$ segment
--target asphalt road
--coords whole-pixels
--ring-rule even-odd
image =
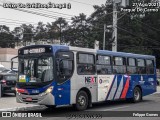
[[[112,117],[101,117],[97,119],[102,120],[142,120],[160,120],[160,93],[158,93],[144,97],[142,102],[138,103],[133,103],[125,101],[119,101],[102,103],[94,104],[92,108],[88,109],[83,113],[76,111],[75,110],[73,107],[61,107],[54,109],[48,108],[44,106],[36,106],[25,109],[21,109],[22,114],[23,113],[27,112],[36,113],[42,113],[42,118],[23,118],[24,119],[22,120],[32,120],[30,119],[37,120],[42,120],[40,119],[47,120],[68,120],[91,119],[96,119],[96,117],[94,118],[87,118],[89,117],[82,118],[76,117],[74,116],[78,114],[82,115],[81,114],[85,115],[91,112],[92,110],[93,114],[97,114],[102,113],[104,114],[108,114],[104,116],[110,115]],[[130,112],[133,114],[135,114],[143,112],[144,110],[145,112],[143,113],[147,113],[150,111],[156,111],[151,113],[156,114],[157,111],[159,113],[159,117],[120,117],[123,114],[129,114]],[[15,118],[10,118],[8,119],[15,120],[13,119],[18,120]],[[53,116],[51,117],[44,117],[46,116]],[[74,115],[72,116],[67,116],[69,115]],[[23,119],[21,118],[17,118],[20,119]],[[60,117],[63,116],[65,117]],[[119,117],[117,117],[118,115]],[[120,112],[117,112],[118,111]]]
[[[42,114],[42,118],[0,118],[0,120],[2,119],[13,120],[22,120],[20,119],[27,120],[68,120],[72,120],[89,119],[89,120],[93,119],[97,119],[98,118],[91,118],[89,117],[81,118],[75,115],[86,115],[91,112],[93,114],[99,114],[103,113],[103,117],[99,117],[98,119],[100,120],[143,120],[160,120],[160,87],[158,87],[157,93],[144,97],[143,96],[143,101],[139,103],[133,103],[125,101],[119,101],[109,102],[103,103],[93,104],[93,107],[86,110],[85,113],[80,112],[76,111],[75,110],[72,106],[68,107],[60,107],[55,109],[44,107],[46,106],[39,106],[23,107],[19,109],[18,110],[19,113],[40,113]],[[139,115],[137,114],[138,112],[140,116],[142,113],[142,112],[146,114],[146,113],[150,113],[151,110],[153,114],[156,114],[158,112],[159,117],[133,117],[133,114],[136,115],[134,114]],[[121,117],[119,116],[129,115],[131,117]],[[110,117],[104,117],[105,116],[112,116]],[[7,96],[5,97],[9,97],[11,96]],[[24,106],[28,106],[30,105],[26,105]]]

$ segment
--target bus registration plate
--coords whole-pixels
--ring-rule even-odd
[[[32,101],[32,98],[31,97],[27,97],[26,100],[27,101]]]

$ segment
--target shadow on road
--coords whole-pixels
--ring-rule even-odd
[[[57,117],[66,116],[70,114],[80,114],[81,112],[74,110],[76,109],[72,106],[68,106],[55,108],[50,108],[43,106],[42,108],[32,109],[26,111],[32,112],[36,112],[41,113],[46,116],[52,116]],[[130,101],[119,100],[121,101],[109,101],[101,103],[97,103],[93,104],[92,108],[87,109],[87,111],[84,111],[85,113],[90,112],[91,109],[91,111],[100,112],[102,108],[106,109],[116,107],[124,105],[128,105],[128,104],[130,105],[135,103],[131,103]],[[143,102],[137,103],[134,104],[148,103],[153,101],[151,100],[143,100]]]
[[[15,97],[17,96],[13,93],[5,93],[2,98],[11,97]]]

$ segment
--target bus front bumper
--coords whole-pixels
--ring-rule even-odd
[[[47,105],[55,105],[55,100],[54,96],[50,93],[47,94],[42,96],[40,95],[28,95],[17,93],[16,94],[16,101],[19,103],[30,103],[34,104]]]

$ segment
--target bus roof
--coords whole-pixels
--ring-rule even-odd
[[[155,59],[155,56],[149,55],[136,54],[130,53],[121,52],[117,52],[105,50],[99,50],[86,48],[76,47],[70,47],[72,46],[68,47],[71,49],[69,50],[78,51],[93,52],[100,54],[109,55],[119,56],[126,57],[133,57],[137,58],[150,59]]]
[[[117,56],[128,57],[143,58],[146,59],[155,59],[155,56],[147,55],[137,54],[129,53],[121,52],[117,52],[105,50],[97,50],[97,52],[98,54],[111,55]]]
[[[57,50],[62,49],[67,50],[78,51],[87,52],[91,52],[100,54],[105,55],[112,55],[116,56],[129,57],[141,58],[148,59],[155,59],[155,56],[149,55],[136,54],[130,53],[121,52],[117,52],[105,50],[99,50],[87,48],[77,47],[62,45],[54,44],[52,45],[33,45],[24,47],[19,49],[19,50],[27,48],[41,47],[46,46],[52,46],[53,50],[54,51],[56,52]]]

